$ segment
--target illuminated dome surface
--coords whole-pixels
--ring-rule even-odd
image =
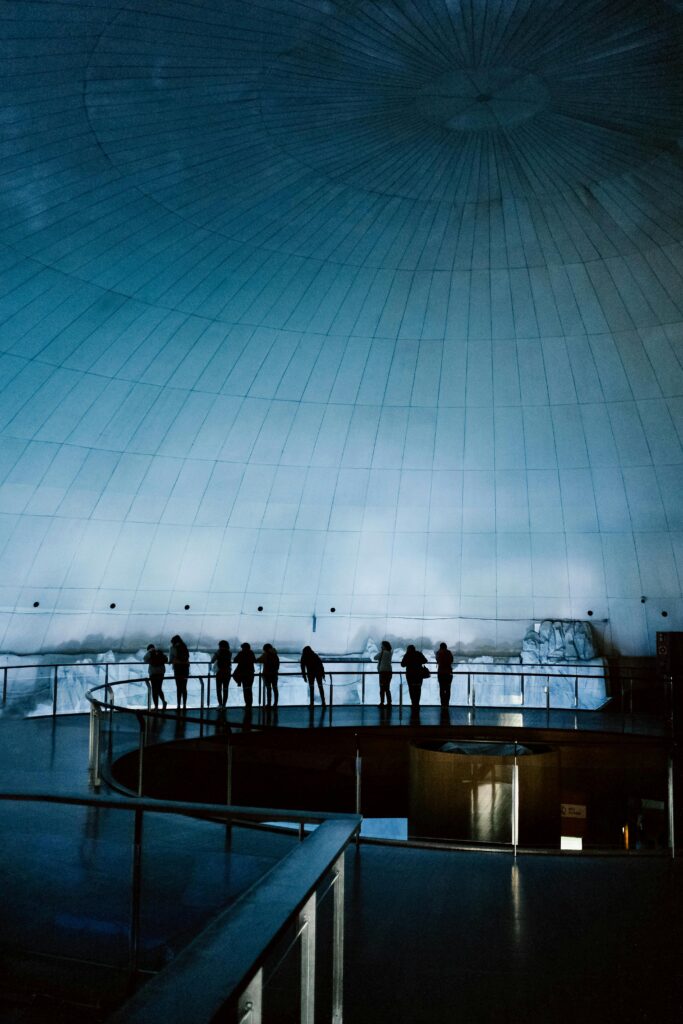
[[[610,651],[650,654],[656,628],[683,629],[683,227],[681,157],[683,12],[664,0],[430,0],[367,2],[320,0],[73,0],[7,1],[0,12],[5,53],[1,178],[0,645],[4,651],[128,648],[178,631],[198,646],[223,638],[358,651],[370,635],[461,644],[465,650],[510,649],[534,618],[591,618]]]

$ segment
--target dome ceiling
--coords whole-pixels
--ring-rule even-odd
[[[1,28],[9,60],[1,112],[4,134],[0,220],[2,381],[0,479],[1,644],[5,650],[126,647],[171,631],[203,644],[224,636],[296,645],[312,640],[327,650],[357,650],[369,634],[447,640],[469,649],[514,648],[531,618],[591,616],[609,649],[647,654],[657,628],[683,628],[683,286],[681,141],[683,15],[664,0],[422,0],[414,2],[115,2],[5,3]]]

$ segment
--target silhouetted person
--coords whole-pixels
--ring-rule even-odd
[[[423,678],[425,678],[424,671],[424,665],[426,665],[427,659],[421,651],[417,651],[414,645],[409,644],[400,665],[405,668],[405,674],[410,696],[411,706],[415,711],[419,707]]]
[[[256,660],[263,665],[262,674],[262,678],[265,689],[265,706],[277,706],[278,702],[278,679],[280,660],[276,650],[270,643],[266,643],[263,648],[263,652]]]
[[[233,674],[233,679],[242,687],[244,696],[245,706],[247,709],[251,709],[253,702],[253,685],[255,666],[255,656],[249,644],[250,643],[243,643],[234,660],[236,668]]]
[[[171,640],[171,646],[169,652],[169,660],[173,669],[176,685],[178,710],[182,707],[184,711],[187,706],[187,689],[190,667],[190,657],[188,648],[180,636],[176,634]]]
[[[314,706],[314,685],[317,684],[321,700],[321,704],[325,707],[326,703],[323,681],[325,677],[325,672],[323,662],[315,651],[309,646],[305,646],[302,651],[300,663],[302,677],[307,681],[309,688],[309,705]]]
[[[453,660],[453,654],[446,646],[445,642],[441,642],[439,648],[436,652],[435,656],[437,664],[437,674],[439,686],[440,702],[442,707],[448,707],[450,703],[451,689],[453,674],[452,668]]]
[[[231,675],[232,659],[232,653],[229,645],[226,640],[220,640],[217,648],[211,659],[211,664],[215,666],[215,673],[216,695],[219,706],[224,709],[227,705],[229,683]]]
[[[378,655],[374,657],[378,664],[379,686],[380,706],[384,706],[386,701],[386,706],[391,706],[392,702],[390,687],[392,676],[392,649],[391,645],[387,640],[383,640]]]
[[[151,687],[152,696],[154,708],[158,709],[160,699],[165,710],[168,705],[163,692],[163,682],[165,675],[165,667],[168,663],[168,658],[162,651],[157,649],[154,644],[149,644],[143,661],[148,665],[148,676]]]

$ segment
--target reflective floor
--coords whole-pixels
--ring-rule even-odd
[[[683,1011],[680,976],[683,865],[676,859],[520,855],[515,863],[510,853],[459,853],[362,845],[347,854],[347,915],[345,1017],[347,1024],[374,1022],[499,1022],[598,1021],[605,1022],[678,1021]],[[60,811],[1,804],[3,842],[0,857],[3,886],[3,988],[33,982],[49,969],[15,951],[29,949],[125,964],[128,950],[130,822],[115,820],[115,812]],[[287,849],[289,837],[237,832],[230,852],[225,847],[225,830],[197,822],[159,820],[150,823],[143,866],[142,957],[149,966],[160,965],[221,905],[238,895]],[[0,722],[0,766],[5,790],[87,791],[87,720],[80,718]],[[107,987],[101,973],[72,972],[66,961],[58,973],[64,987],[90,976],[96,994]],[[0,999],[0,1021],[40,1020],[34,1012]],[[276,1002],[266,1019],[285,1022],[292,1015]]]

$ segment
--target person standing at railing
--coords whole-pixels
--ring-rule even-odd
[[[453,661],[453,654],[447,647],[446,642],[441,642],[438,649],[435,653],[441,705],[443,707],[448,707],[450,703],[451,690],[453,675],[452,667]]]
[[[400,665],[405,668],[405,674],[410,696],[412,710],[418,710],[420,702],[423,679],[431,673],[424,667],[428,661],[422,651],[417,651],[414,645],[409,644]]]
[[[322,706],[326,706],[326,702],[323,681],[325,677],[325,669],[322,661],[316,652],[309,646],[305,646],[302,651],[300,663],[302,677],[307,681],[309,688],[309,704],[312,708],[314,704],[314,685],[317,684]]]
[[[278,705],[278,677],[280,664],[280,660],[276,650],[270,643],[265,643],[263,649],[263,653],[255,660],[263,665],[262,673],[262,677],[265,689],[265,705],[269,707]]]
[[[392,676],[392,647],[388,640],[382,640],[381,645],[380,652],[374,657],[378,664],[380,706],[384,706],[386,700],[386,705],[390,707],[392,703],[390,687]]]
[[[249,644],[245,642],[241,644],[241,649],[236,655],[234,660],[236,667],[232,677],[243,690],[245,705],[247,709],[251,709],[253,702],[253,686],[255,666],[255,656]]]
[[[232,653],[229,644],[225,639],[218,642],[218,647],[211,659],[211,665],[215,666],[216,697],[220,708],[225,708],[227,704],[229,683],[231,674],[232,660]]]
[[[187,705],[187,689],[190,666],[190,657],[188,648],[180,636],[176,634],[171,640],[171,644],[169,652],[169,660],[173,669],[177,693],[177,710],[186,709]]]
[[[162,651],[157,649],[154,644],[149,644],[143,661],[148,665],[148,676],[151,688],[152,698],[155,710],[158,710],[160,700],[162,701],[163,709],[166,709],[167,703],[163,691],[163,682],[165,675],[165,667],[168,662],[168,658]]]

